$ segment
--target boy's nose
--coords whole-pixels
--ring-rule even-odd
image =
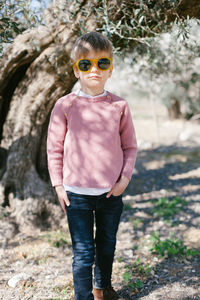
[[[91,70],[92,71],[98,71],[99,70],[97,66],[96,62],[93,62],[93,64]]]

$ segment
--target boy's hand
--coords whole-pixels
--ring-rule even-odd
[[[68,207],[70,205],[70,201],[69,200],[66,192],[63,186],[61,185],[57,186],[55,186],[56,194],[57,192],[58,199],[62,208],[65,213],[66,213],[65,203]]]
[[[122,194],[128,185],[129,183],[129,179],[125,176],[122,175],[119,181],[115,183],[115,185],[113,187],[108,193],[106,197],[108,198],[112,195],[114,196],[118,196]]]

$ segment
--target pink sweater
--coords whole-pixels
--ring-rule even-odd
[[[56,103],[52,111],[48,131],[47,145],[48,165],[51,181],[53,186],[65,184],[69,186],[85,187],[90,188],[112,188],[121,175],[124,175],[130,179],[132,174],[136,159],[137,151],[137,146],[134,128],[129,108],[125,100],[115,95],[108,92],[106,96],[95,98],[89,98],[78,96],[73,92],[59,99]]]

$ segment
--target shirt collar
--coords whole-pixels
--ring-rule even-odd
[[[107,95],[107,91],[103,90],[105,91],[103,93],[96,96],[92,96],[85,93],[79,89],[78,91],[75,91],[75,94],[78,96],[89,98],[94,98],[103,97]]]

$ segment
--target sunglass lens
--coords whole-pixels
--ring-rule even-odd
[[[99,59],[98,62],[98,67],[103,70],[105,70],[109,69],[110,65],[110,60],[106,58],[101,58],[103,59]]]
[[[80,60],[78,64],[79,69],[82,71],[88,71],[89,70],[91,66],[91,62],[88,60],[83,60],[85,59],[81,60]]]

